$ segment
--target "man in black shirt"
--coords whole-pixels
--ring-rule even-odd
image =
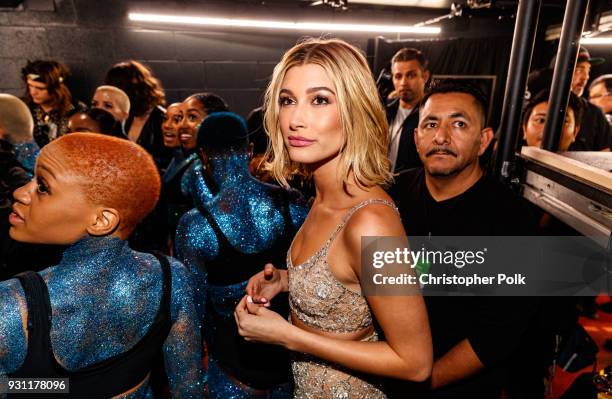
[[[575,68],[573,73],[571,87],[572,92],[578,96],[583,104],[584,112],[581,129],[575,140],[570,147],[570,151],[592,151],[609,150],[612,142],[612,128],[608,122],[603,112],[599,108],[582,97],[590,76],[591,65],[597,65],[606,61],[602,58],[591,57],[587,49],[581,46],[579,50]],[[555,58],[550,65],[554,66]]]
[[[483,174],[479,159],[493,138],[493,131],[485,126],[486,101],[480,92],[468,85],[448,81],[443,82],[424,97],[420,110],[419,124],[415,134],[415,143],[424,167],[410,170],[398,176],[391,192],[399,208],[408,236],[442,235],[447,236],[532,235],[536,225],[529,219],[529,211],[511,191]],[[507,297],[427,297],[426,301],[431,327],[435,359],[431,381],[433,398],[499,398],[507,377],[508,365],[511,355],[518,349],[532,313],[526,301]]]

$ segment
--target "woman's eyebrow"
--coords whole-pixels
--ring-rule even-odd
[[[323,90],[328,91],[335,95],[335,92],[329,88],[324,86],[321,86],[317,87],[308,88],[305,93],[310,93],[319,91]]]

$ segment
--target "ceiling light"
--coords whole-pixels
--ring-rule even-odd
[[[253,28],[294,30],[303,31],[334,31],[357,32],[390,33],[436,34],[439,34],[441,30],[439,27],[421,27],[394,25],[345,24],[337,23],[299,22],[244,19],[216,18],[172,15],[161,14],[129,13],[127,18],[131,21],[159,23],[210,26],[223,26]]]
[[[445,8],[449,5],[447,0],[385,0],[350,0],[350,4],[357,4],[359,3],[364,4],[381,5],[385,5],[403,7],[415,7],[438,8]]]
[[[608,44],[612,44],[612,37],[600,37],[602,38],[596,37],[593,37],[589,38],[582,38],[580,41],[581,44],[586,45],[592,45],[603,44],[601,45]]]

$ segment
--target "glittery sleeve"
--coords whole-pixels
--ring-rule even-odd
[[[172,273],[172,294],[171,313],[173,324],[171,331],[164,344],[164,354],[165,366],[168,377],[171,395],[172,397],[189,398],[204,398],[205,375],[202,369],[202,357],[201,334],[194,304],[194,294],[193,283],[190,273],[180,262],[171,259]]]
[[[200,164],[199,160],[192,162],[191,164],[183,174],[181,178],[181,191],[183,195],[189,198],[193,198],[194,196],[192,192],[195,188],[196,171],[200,168]]]
[[[185,172],[181,180],[181,189],[184,195],[192,199],[197,204],[201,205],[213,199],[213,194],[202,175],[202,166],[200,160],[196,159]]]
[[[12,372],[19,368],[25,359],[27,348],[22,319],[22,315],[25,317],[27,313],[27,306],[23,290],[20,283],[17,279],[13,279],[0,283],[0,323],[0,377]]]
[[[296,232],[300,227],[303,223],[309,211],[309,208],[305,200],[301,194],[296,190],[289,190],[290,198],[290,203],[289,207],[291,219]]]

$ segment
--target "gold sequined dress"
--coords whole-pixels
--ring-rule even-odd
[[[361,331],[373,325],[371,311],[364,296],[347,288],[336,279],[329,269],[328,258],[329,247],[337,235],[356,211],[370,204],[382,204],[392,207],[397,213],[397,209],[391,202],[380,199],[371,199],[360,203],[350,209],[324,245],[307,260],[299,265],[292,265],[290,247],[287,258],[288,272],[289,301],[292,314],[308,326],[327,332],[346,333]],[[292,367],[295,384],[294,398],[301,399],[372,399],[387,398],[381,389],[380,380],[373,376],[359,373],[303,353],[294,353],[292,357]],[[378,336],[375,331],[362,341],[378,341]]]

